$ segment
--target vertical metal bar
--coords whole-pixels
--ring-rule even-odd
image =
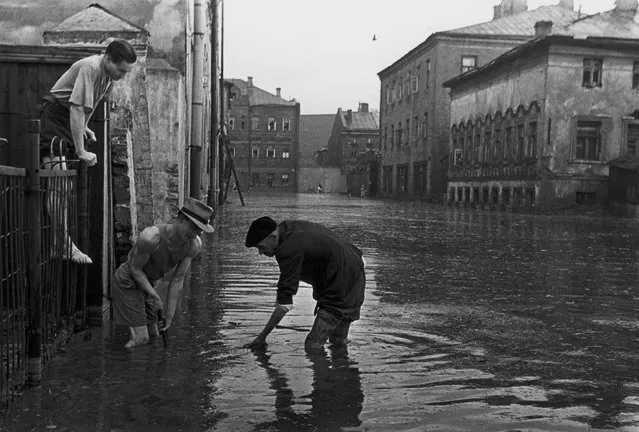
[[[209,183],[209,190],[207,196],[207,204],[215,209],[217,208],[216,189],[218,182],[218,166],[217,162],[219,155],[218,135],[219,123],[225,121],[220,113],[223,105],[223,97],[220,97],[220,89],[223,89],[223,83],[218,78],[218,0],[211,1],[211,36],[210,40],[211,52],[211,70],[210,74],[211,90],[211,118],[209,164],[210,168]]]
[[[29,258],[28,262],[29,276],[30,306],[30,317],[28,343],[28,370],[27,374],[29,383],[38,384],[41,380],[42,364],[41,351],[42,331],[41,298],[42,292],[40,266],[41,250],[41,207],[39,153],[40,119],[29,119],[27,123],[28,150],[29,154],[27,162],[27,185],[26,189],[28,230],[29,234]]]
[[[79,162],[78,179],[78,224],[80,233],[78,245],[81,250],[88,251],[89,236],[88,179],[86,162]],[[86,325],[86,297],[88,274],[88,266],[80,265],[78,271],[79,275],[78,280],[78,285],[76,293],[76,330],[84,329]]]

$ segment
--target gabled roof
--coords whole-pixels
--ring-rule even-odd
[[[47,32],[49,33],[68,32],[80,32],[84,31],[95,32],[132,32],[148,34],[147,30],[134,24],[110,11],[97,3],[93,3],[83,10],[69,17]]]
[[[357,111],[353,111],[350,116],[350,120],[348,117],[348,112],[338,108],[338,115],[345,129],[351,131],[358,131],[379,130],[379,112]]]
[[[248,82],[240,79],[231,79],[225,80],[230,82],[239,89],[242,95],[248,95],[250,106],[263,105],[275,105],[294,106],[298,103],[294,99],[289,101],[275,95],[259,88],[253,85],[249,87]]]
[[[552,6],[542,6],[536,9],[527,11],[481,23],[455,29],[433,33],[423,42],[411,50],[399,59],[378,73],[379,77],[391,70],[397,65],[401,64],[405,59],[412,57],[414,53],[418,52],[442,37],[449,37],[501,38],[515,41],[519,40],[523,42],[535,37],[535,23],[539,21],[552,21],[555,27],[563,27],[577,20],[582,14],[561,6],[556,5]]]
[[[561,6],[555,5],[550,6],[542,6],[536,9],[519,13],[494,20],[461,28],[440,32],[442,34],[456,34],[479,35],[526,36],[530,38],[535,37],[535,23],[539,21],[553,21],[553,27],[564,27],[572,23],[579,18],[580,13],[573,11]]]
[[[555,43],[585,46],[598,46],[613,49],[618,47],[639,48],[639,25],[634,20],[634,14],[624,14],[614,9],[609,11],[583,17],[574,21],[563,27],[555,27],[554,22],[551,35],[532,39],[508,51],[484,65],[452,78],[443,83],[443,87],[450,87],[492,69],[497,65],[506,63],[513,59],[521,56],[533,49]]]
[[[314,149],[320,149],[326,146],[330,137],[335,116],[334,114],[321,114],[319,115],[300,115],[300,143]]]

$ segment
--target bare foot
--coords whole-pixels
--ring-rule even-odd
[[[71,261],[79,264],[92,264],[93,262],[91,258],[87,255],[76,248],[75,247],[72,251],[71,256]]]

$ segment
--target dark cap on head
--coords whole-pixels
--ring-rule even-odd
[[[253,221],[250,226],[246,236],[245,247],[254,247],[263,240],[277,228],[277,223],[271,218],[267,216],[263,216]]]

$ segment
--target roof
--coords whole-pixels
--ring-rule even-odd
[[[627,170],[635,171],[639,169],[639,156],[631,156],[623,155],[609,162],[609,166],[622,169]]]
[[[527,36],[531,38],[535,36],[534,26],[537,21],[552,21],[554,27],[564,27],[570,24],[579,18],[580,13],[573,11],[561,6],[555,5],[550,6],[542,6],[536,9],[519,13],[494,20],[439,33],[444,34],[451,33],[456,34],[479,35]]]
[[[630,16],[626,16],[614,9],[608,11],[589,16],[576,21],[557,33],[573,35],[579,37],[601,37],[625,39],[639,39],[639,25],[634,20],[634,13]]]
[[[326,146],[330,137],[335,116],[334,114],[321,114],[317,115],[300,115],[300,137],[299,141],[310,148],[319,149]]]
[[[338,115],[340,118],[345,129],[351,131],[356,131],[379,130],[379,112],[357,111],[352,111],[350,121],[347,117],[349,112],[341,109],[338,109]]]
[[[577,20],[582,14],[561,6],[554,5],[552,6],[544,6],[531,10],[481,23],[455,29],[433,33],[423,42],[396,61],[378,73],[379,76],[392,69],[406,59],[441,37],[459,37],[500,38],[524,41],[535,37],[535,23],[539,21],[552,21],[556,27],[563,27]]]
[[[226,80],[231,82],[235,87],[239,88],[242,94],[248,94],[249,99],[249,103],[251,106],[262,105],[273,105],[296,106],[297,102],[293,99],[289,101],[275,95],[257,87],[254,85],[249,87],[248,82],[240,79],[231,79]]]
[[[48,33],[88,31],[93,32],[132,32],[149,34],[147,30],[134,24],[110,11],[97,3],[93,3],[83,10],[69,17],[53,28]]]

